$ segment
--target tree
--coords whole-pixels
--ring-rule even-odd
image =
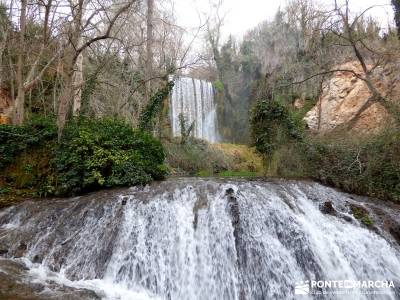
[[[353,126],[364,112],[375,103],[378,103],[384,107],[389,114],[393,116],[396,122],[400,124],[400,110],[398,105],[390,98],[389,93],[384,94],[377,87],[373,77],[374,72],[377,68],[386,66],[393,61],[394,54],[397,50],[392,49],[388,43],[384,45],[382,38],[379,35],[379,29],[375,22],[370,19],[366,21],[364,17],[367,12],[371,10],[374,6],[368,8],[360,13],[353,16],[350,12],[349,4],[349,0],[346,0],[343,5],[339,5],[335,0],[335,5],[333,10],[325,14],[325,22],[317,29],[324,41],[323,47],[334,49],[329,56],[335,56],[340,58],[339,63],[350,57],[358,63],[362,72],[344,68],[320,65],[318,70],[312,73],[301,80],[292,82],[288,85],[296,84],[301,84],[313,79],[338,72],[345,72],[350,73],[364,82],[371,95],[364,103],[355,115],[349,124],[349,128]],[[289,87],[286,84],[282,87]]]
[[[43,28],[43,34],[38,52],[32,63],[28,59],[29,48],[26,38],[26,33],[28,17],[28,0],[22,0],[20,8],[17,53],[16,77],[17,87],[17,92],[12,119],[14,124],[20,125],[24,122],[25,108],[25,94],[34,88],[42,78],[47,70],[52,64],[60,53],[56,50],[43,66],[41,63],[47,50],[53,47],[58,48],[53,44],[53,40],[49,38],[52,29],[49,21],[51,8],[52,8],[52,0],[48,0],[48,2],[43,4],[45,11],[45,15],[41,25]],[[28,67],[28,72],[23,71]],[[35,6],[31,10],[35,11]],[[41,4],[36,5],[41,6]]]
[[[394,18],[397,29],[397,33],[400,40],[400,0],[392,0],[392,4],[394,11]]]
[[[15,103],[13,118],[13,123],[19,125],[23,123],[24,118],[25,94],[23,74],[23,70],[25,59],[24,47],[25,45],[25,34],[26,24],[27,0],[21,0],[21,8],[19,22],[20,27],[18,37],[19,35],[19,46],[17,68],[17,76],[16,78],[18,86],[17,97]]]
[[[351,19],[349,5],[349,0],[346,0],[344,7],[339,7],[336,1],[335,4],[335,12],[341,22],[339,24],[341,30],[339,31],[336,25],[331,24],[330,29],[334,34],[344,41],[343,45],[351,48],[354,56],[362,68],[362,74],[359,74],[353,70],[329,70],[329,72],[345,71],[351,73],[359,79],[363,81],[370,91],[371,95],[355,115],[350,125],[354,124],[365,110],[375,103],[381,104],[386,110],[390,114],[395,118],[396,122],[400,124],[400,111],[398,105],[391,99],[379,91],[372,77],[374,70],[388,62],[387,60],[390,56],[383,48],[379,49],[373,49],[366,40],[366,36],[361,33],[357,30],[357,26],[362,19],[363,15],[371,8],[365,10]],[[371,64],[367,62],[366,54],[363,53],[368,53]]]
[[[146,104],[149,100],[149,96],[151,93],[151,81],[153,70],[153,29],[154,7],[154,0],[147,0],[147,15],[146,22],[147,28],[146,43],[146,58],[145,72],[146,74],[145,79],[146,81],[145,92]]]
[[[112,5],[107,7],[103,5],[100,8],[95,5],[89,9],[90,13],[85,22],[83,20],[87,6],[84,0],[78,0],[78,2],[71,2],[71,10],[72,20],[67,33],[68,43],[65,49],[64,55],[65,63],[64,88],[59,99],[59,103],[57,116],[57,120],[59,131],[59,137],[61,137],[69,109],[71,99],[74,99],[76,110],[74,114],[78,116],[78,108],[80,108],[81,94],[81,72],[79,59],[83,52],[94,43],[100,41],[113,38],[113,27],[121,16],[126,13],[136,0],[130,0],[127,2],[116,5]],[[87,32],[97,32],[93,36],[87,37],[83,35]],[[101,15],[103,20],[94,22],[94,19],[99,17]],[[78,61],[78,69],[76,67]]]

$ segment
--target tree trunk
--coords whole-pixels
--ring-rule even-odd
[[[24,59],[25,38],[26,18],[27,0],[21,0],[20,28],[19,37],[19,48],[17,62],[17,84],[18,84],[16,101],[15,102],[14,107],[13,120],[13,124],[17,125],[21,125],[24,120],[24,115],[25,95],[23,75]]]
[[[82,97],[83,75],[83,57],[82,53],[80,53],[77,58],[74,69],[72,78],[73,104],[73,115],[74,117],[78,117],[80,113],[82,101]]]
[[[59,99],[58,111],[57,115],[58,137],[59,141],[61,139],[62,133],[64,129],[69,108],[70,108],[70,102],[72,91],[72,73],[68,72],[65,77],[65,86],[63,90]]]
[[[151,91],[151,81],[153,70],[153,26],[154,4],[154,0],[147,0],[147,31],[146,54],[146,67],[145,75],[146,73],[145,80],[146,80],[145,87],[145,93],[146,103],[148,103],[150,97]]]
[[[81,28],[84,5],[84,0],[74,0],[71,9],[73,17],[73,25],[70,34],[70,44],[66,51],[65,62],[64,64],[67,71],[64,80],[64,87],[59,99],[59,103],[57,117],[58,133],[58,137],[60,140],[64,129],[68,114],[71,107],[71,101],[73,101],[73,115],[79,114],[81,102],[81,76],[78,70],[82,71],[82,60],[81,52],[77,57],[76,49],[78,49],[81,43]]]

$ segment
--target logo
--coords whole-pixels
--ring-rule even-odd
[[[371,295],[384,294],[393,294],[393,290],[395,286],[393,281],[385,280],[339,280],[330,280],[326,281],[318,280],[320,281],[312,280],[307,280],[305,281],[301,281],[295,282],[295,295],[309,295],[332,294],[340,295],[357,294]]]
[[[309,281],[299,281],[301,282],[296,282],[295,287],[295,294],[298,295],[308,295],[310,292],[310,288]]]

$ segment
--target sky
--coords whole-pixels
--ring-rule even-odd
[[[279,8],[285,6],[288,0],[224,0],[224,11],[227,13],[223,30],[223,35],[225,38],[231,34],[240,39],[246,32],[265,20],[271,20]],[[198,12],[206,13],[209,9],[208,4],[210,0],[175,0],[176,13],[178,24],[183,27],[195,28],[202,22],[199,21]],[[388,20],[392,20],[393,13],[390,4],[390,0],[350,0],[350,6],[353,12],[360,12],[371,6],[383,6],[374,8],[370,11],[370,15],[380,20],[382,26],[387,27]],[[335,0],[320,0],[317,2],[327,6],[332,4]]]

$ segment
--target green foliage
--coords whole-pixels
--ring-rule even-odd
[[[9,193],[10,189],[11,188],[4,187],[0,187],[0,195]]]
[[[118,121],[107,119],[99,120],[81,119],[70,122],[66,128],[54,160],[57,176],[55,183],[59,194],[74,194],[98,189],[104,187],[124,186],[148,183],[154,179],[162,179],[166,173],[166,169],[163,164],[165,156],[162,145],[149,134],[141,131],[133,130],[130,126]]]
[[[48,118],[41,116],[34,116],[22,126],[0,125],[0,170],[11,163],[18,154],[31,148],[36,146],[46,145],[46,143],[55,139],[57,135],[57,130],[55,122],[52,118]]]
[[[371,137],[366,140],[355,142],[350,138],[342,140],[334,139],[327,137],[310,139],[305,149],[303,149],[309,163],[308,168],[315,179],[341,188],[347,191],[368,195],[384,199],[388,199],[400,201],[400,131],[389,130],[379,135]]]
[[[294,118],[287,108],[278,101],[274,100],[262,100],[257,102],[252,111],[251,120],[252,137],[257,150],[267,157],[271,157],[275,150],[277,150],[282,145],[294,141],[301,140],[302,136],[301,124]]]
[[[62,140],[57,143],[57,129],[53,119],[36,117],[27,122],[24,126],[0,125],[0,181],[7,183],[2,192],[10,190],[16,193],[23,190],[24,194],[32,196],[35,192],[39,196],[77,194],[103,188],[144,184],[154,180],[163,178],[167,172],[164,163],[165,155],[162,145],[149,134],[139,130],[134,130],[129,126],[119,121],[108,119],[79,119],[70,121],[67,125]]]
[[[174,84],[172,81],[167,83],[165,87],[156,92],[150,99],[149,102],[140,116],[139,123],[139,128],[145,131],[152,132],[153,131],[156,119],[161,110],[163,102],[169,95],[173,88]]]
[[[354,136],[347,136],[342,132],[337,135],[328,135],[321,137],[309,137],[300,142],[282,145],[276,150],[267,162],[269,169],[274,171],[269,175],[288,177],[307,177],[338,188],[348,192],[376,197],[385,200],[400,201],[400,132],[395,130],[389,130],[376,136],[372,136],[356,141]]]
[[[213,82],[213,86],[215,90],[219,93],[222,93],[224,91],[224,87],[222,82],[219,80],[217,80]]]

